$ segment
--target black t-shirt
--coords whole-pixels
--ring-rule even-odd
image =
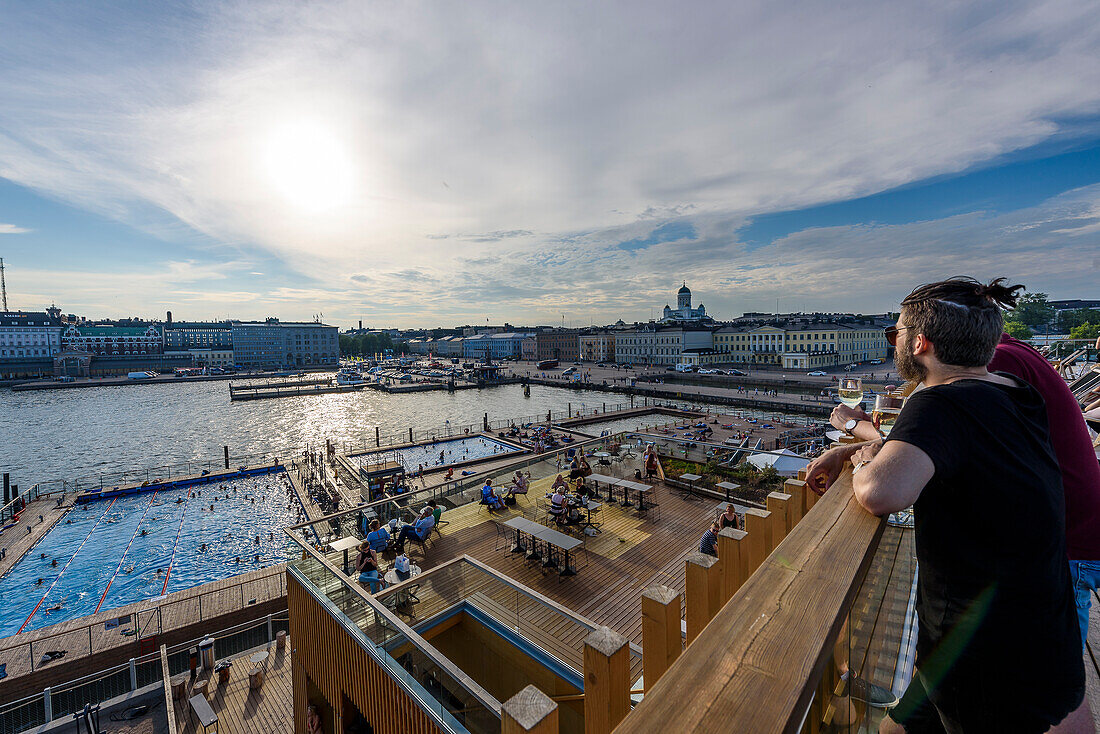
[[[909,397],[888,438],[921,448],[933,461],[936,471],[914,504],[915,536],[918,564],[918,664],[923,673],[965,686],[965,681],[979,679],[984,694],[1041,707],[1055,716],[1073,709],[1083,689],[1082,649],[1065,548],[1064,505],[1059,466],[1050,442],[1043,398],[1023,381],[1011,387],[976,378],[923,389]]]

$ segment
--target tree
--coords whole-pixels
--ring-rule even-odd
[[[1016,339],[1025,340],[1031,338],[1033,332],[1028,326],[1018,321],[1012,320],[1006,320],[1004,324],[1004,331]]]
[[[1067,332],[1077,326],[1084,324],[1100,324],[1100,310],[1092,309],[1076,309],[1059,312],[1057,319],[1058,329]]]
[[[1100,323],[1086,323],[1074,327],[1070,331],[1069,335],[1071,339],[1096,339],[1100,334]]]
[[[1019,300],[1017,306],[1011,313],[1011,319],[1033,328],[1046,325],[1053,319],[1055,312],[1054,308],[1049,305],[1047,293],[1026,293]]]

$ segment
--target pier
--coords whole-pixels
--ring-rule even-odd
[[[369,382],[345,385],[333,384],[331,380],[309,380],[297,382],[256,385],[229,385],[230,399],[236,401],[307,396],[337,393],[357,392],[366,389],[394,394],[403,393],[473,389],[484,386],[474,382],[458,381],[452,384],[436,382],[417,382],[390,384],[379,382]]]

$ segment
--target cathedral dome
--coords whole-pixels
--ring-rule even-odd
[[[678,290],[678,294],[690,294],[690,290],[686,285],[686,281],[683,286]]]

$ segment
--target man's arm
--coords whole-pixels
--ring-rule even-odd
[[[913,445],[896,440],[887,442],[872,459],[853,474],[853,488],[856,499],[867,511],[880,516],[907,508],[914,503],[935,472],[935,465],[927,453]],[[859,457],[852,459],[858,461]]]

